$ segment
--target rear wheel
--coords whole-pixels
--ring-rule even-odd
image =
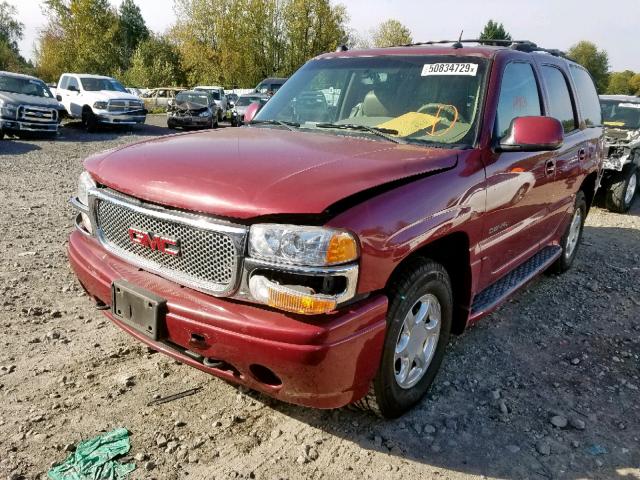
[[[605,196],[605,205],[608,210],[619,213],[626,213],[630,208],[633,202],[634,197],[638,189],[638,168],[633,164],[628,164],[622,171],[614,175]]]
[[[382,357],[378,372],[368,395],[355,405],[366,408],[385,418],[394,418],[400,416],[420,401],[433,381],[439,369],[449,338],[452,320],[452,291],[449,275],[442,265],[427,259],[419,258],[410,263],[396,279],[395,284],[390,293],[390,306],[387,319],[387,330]]]
[[[0,130],[0,139],[1,141],[4,137],[4,135],[5,135],[3,130],[1,128]]]
[[[568,270],[571,266],[576,256],[582,236],[584,225],[586,219],[587,207],[585,196],[583,191],[578,191],[575,202],[574,211],[570,222],[561,240],[560,245],[562,249],[561,255],[549,269],[554,273],[562,273]]]

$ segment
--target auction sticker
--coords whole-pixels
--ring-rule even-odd
[[[476,76],[478,67],[478,65],[473,63],[435,63],[431,64],[425,64],[422,70],[421,76],[451,75],[459,75]]]

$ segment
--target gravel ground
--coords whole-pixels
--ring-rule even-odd
[[[236,387],[147,350],[111,324],[91,306],[68,266],[65,249],[73,218],[66,200],[74,193],[83,158],[94,152],[167,133],[163,117],[151,117],[147,125],[129,132],[113,131],[85,134],[74,124],[65,126],[56,140],[0,140],[0,450],[0,479],[42,479],[52,464],[63,460],[76,442],[122,425],[131,431],[131,456],[138,466],[132,478],[182,479],[245,478],[389,478],[396,479],[443,478],[615,478],[640,479],[640,199],[629,215],[617,215],[595,208],[589,216],[581,249],[573,269],[563,276],[543,276],[474,328],[452,341],[436,384],[422,404],[398,421],[383,421],[353,410],[319,411],[288,405]],[[156,394],[167,395],[201,386],[198,394],[156,406],[145,406]]]

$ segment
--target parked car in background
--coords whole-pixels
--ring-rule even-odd
[[[134,95],[139,98],[143,97],[142,96],[142,90],[138,88],[134,87],[126,87],[126,90],[133,95]]]
[[[238,97],[237,101],[231,112],[231,126],[236,127],[242,125],[244,122],[244,117],[246,109],[253,103],[260,103],[263,107],[270,98],[267,94],[254,93],[252,94],[242,95]]]
[[[235,93],[227,93],[226,95],[227,97],[228,109],[232,109],[237,101],[239,97],[239,95]]]
[[[10,72],[0,71],[0,140],[7,134],[14,134],[18,135],[28,132],[34,132],[55,135],[58,129],[60,105],[46,84],[41,80],[35,77]]]
[[[262,80],[256,87],[254,92],[267,94],[271,96],[275,94],[284,84],[287,80],[287,78],[279,78],[272,77]]]
[[[585,69],[554,51],[541,49],[529,41],[494,48],[460,40],[452,45],[424,45],[329,53],[305,63],[245,128],[162,137],[90,157],[79,180],[76,225],[67,245],[71,264],[88,295],[115,324],[156,351],[209,373],[292,403],[332,409],[355,402],[385,417],[397,417],[420,401],[436,377],[451,333],[459,333],[497,307],[536,276],[549,269],[560,274],[570,268],[578,253],[584,222],[602,176],[602,114],[593,80]],[[341,90],[335,102],[327,103],[325,91]]]
[[[72,118],[80,119],[84,128],[90,132],[94,131],[101,125],[131,126],[145,123],[147,113],[141,100],[128,92],[118,81],[110,77],[97,75],[70,73],[64,73],[60,77],[56,91],[56,96],[65,108],[67,115]]]
[[[177,94],[174,101],[167,109],[167,125],[169,129],[182,128],[218,128],[218,106],[211,94],[203,91],[182,91]]]
[[[221,121],[226,117],[228,108],[228,101],[223,88],[218,86],[197,86],[192,89],[195,91],[204,91],[211,94],[219,108],[218,109],[218,120]]]
[[[146,108],[149,110],[166,110],[169,105],[173,102],[177,94],[187,89],[180,87],[164,87],[158,88],[150,89],[142,95],[142,99]]]
[[[601,95],[600,100],[605,130],[605,158],[604,165],[605,171],[602,181],[604,199],[606,208],[614,212],[623,213],[629,210],[638,191],[638,186],[640,179],[640,97],[621,95]]]

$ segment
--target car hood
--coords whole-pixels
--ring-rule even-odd
[[[35,95],[29,95],[0,91],[0,100],[12,103],[54,108],[58,107],[59,103],[56,99],[52,98],[33,96]]]
[[[264,128],[247,127],[168,136],[139,143],[93,156],[85,160],[85,167],[97,182],[125,194],[163,205],[226,217],[243,218],[276,214],[320,214],[332,204],[353,194],[399,179],[428,172],[452,168],[457,162],[457,151],[396,144],[390,142],[327,134]]]

